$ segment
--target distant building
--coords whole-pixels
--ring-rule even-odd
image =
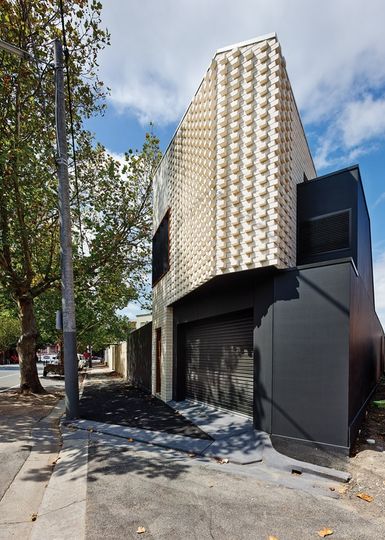
[[[136,320],[134,321],[135,325],[135,329],[139,329],[140,328],[146,324],[152,321],[152,313],[144,313],[136,316]]]

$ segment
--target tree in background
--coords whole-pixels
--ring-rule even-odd
[[[6,350],[12,347],[15,347],[20,334],[20,325],[18,320],[11,312],[7,311],[0,311],[0,355],[4,356]]]
[[[0,22],[2,38],[33,54],[36,63],[17,58],[4,51],[0,52],[0,276],[1,294],[16,303],[20,319],[21,333],[17,347],[20,360],[21,390],[43,393],[36,369],[36,349],[38,334],[35,305],[60,281],[59,256],[59,222],[55,149],[54,110],[54,82],[48,43],[56,37],[61,37],[60,17],[57,0],[3,0],[0,4]],[[95,0],[70,0],[65,3],[65,26],[69,51],[70,82],[72,93],[74,128],[78,151],[78,191],[72,177],[72,189],[76,297],[81,304],[87,296],[93,302],[115,302],[118,307],[136,297],[145,279],[149,257],[151,177],[159,159],[158,140],[149,134],[139,154],[127,153],[123,164],[113,159],[101,145],[95,145],[91,135],[83,129],[83,120],[103,110],[105,90],[96,73],[98,53],[109,43],[108,33],[100,27],[101,3]],[[51,305],[49,316],[54,320],[54,311]]]

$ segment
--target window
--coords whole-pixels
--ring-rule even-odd
[[[152,282],[153,286],[166,274],[169,269],[169,211],[168,211],[161,222],[152,240]]]

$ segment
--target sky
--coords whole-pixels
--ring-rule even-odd
[[[87,123],[96,138],[115,154],[123,153],[129,148],[140,148],[151,121],[164,151],[182,116],[189,104],[216,50],[222,47],[272,32],[277,33],[286,61],[288,72],[318,174],[324,174],[358,163],[361,171],[371,222],[377,312],[385,327],[385,9],[385,1],[376,0],[258,0],[104,0],[102,23],[111,33],[111,46],[102,52],[100,59],[100,78],[111,88],[106,116],[92,119]],[[133,318],[141,310],[140,306],[131,303],[124,312]]]

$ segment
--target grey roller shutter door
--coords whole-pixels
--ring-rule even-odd
[[[252,416],[253,410],[253,320],[252,311],[248,310],[223,316],[202,320],[185,325],[184,334],[184,350],[186,373],[186,398],[204,402],[230,410]]]

